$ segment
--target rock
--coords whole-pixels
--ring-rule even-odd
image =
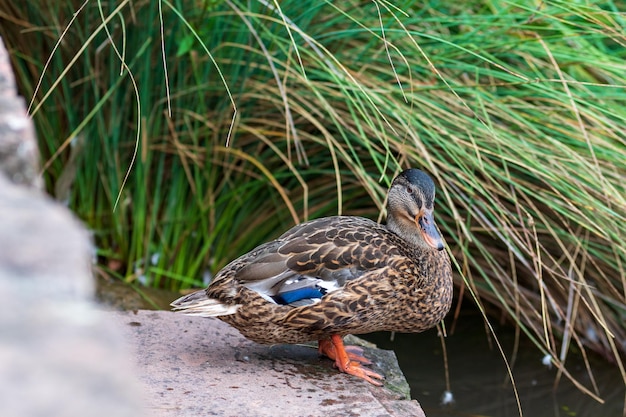
[[[103,319],[103,313],[91,299],[93,288],[90,266],[91,250],[87,234],[65,209],[38,193],[13,185],[0,175],[0,216],[4,224],[0,231],[0,293],[4,295],[0,308],[0,390],[2,394],[2,413],[4,417],[69,416],[137,416],[141,406],[138,384],[133,384],[134,377],[126,346],[117,330]]]
[[[92,249],[89,235],[68,210],[41,193],[36,143],[33,126],[25,111],[23,99],[17,97],[6,51],[0,41],[0,220],[0,293],[3,297],[0,307],[0,387],[3,417],[73,416],[120,417],[141,415],[141,399],[138,383],[134,376],[126,347],[117,328],[104,319],[104,314],[93,300],[94,287],[91,272]]]
[[[11,182],[40,189],[43,185],[39,172],[39,154],[33,125],[25,110],[24,100],[17,95],[14,77],[11,68],[8,54],[0,37],[0,173],[4,174]]]
[[[157,417],[200,416],[310,416],[358,416],[362,417],[385,416],[425,416],[417,402],[407,399],[408,386],[398,367],[393,352],[364,348],[367,356],[374,361],[373,367],[387,376],[385,387],[376,387],[360,379],[337,371],[330,360],[320,357],[314,347],[294,345],[263,346],[247,340],[236,330],[219,320],[185,316],[179,313],[141,310],[137,312],[111,313],[111,320],[123,329],[135,352],[137,365],[140,369],[150,415]],[[401,386],[400,392],[388,388]]]

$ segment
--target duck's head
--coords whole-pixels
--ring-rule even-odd
[[[443,239],[436,226],[433,215],[435,191],[435,186],[431,177],[419,169],[408,169],[399,174],[393,181],[389,190],[387,207],[388,217],[387,222],[388,228],[401,237],[419,247],[432,250],[442,250],[444,246]]]

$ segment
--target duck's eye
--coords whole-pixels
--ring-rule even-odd
[[[413,191],[412,187],[408,186],[407,187],[406,189],[409,194],[412,194],[413,192]]]

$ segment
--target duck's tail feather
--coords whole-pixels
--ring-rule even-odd
[[[206,317],[214,317],[233,314],[237,311],[240,305],[228,305],[214,299],[208,298],[205,290],[200,290],[182,297],[174,301],[170,304],[173,308],[174,311],[179,311],[187,315]]]

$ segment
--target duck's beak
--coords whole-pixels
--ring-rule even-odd
[[[416,224],[419,228],[426,243],[433,248],[441,251],[444,247],[443,239],[436,227],[432,211],[423,211],[415,218]]]

